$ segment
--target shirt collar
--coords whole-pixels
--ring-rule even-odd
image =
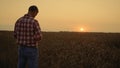
[[[26,14],[23,16],[33,18],[30,14]]]

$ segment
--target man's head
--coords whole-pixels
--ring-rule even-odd
[[[28,14],[29,14],[33,17],[35,17],[39,11],[37,7],[38,6],[33,5],[31,6],[30,6],[28,10]]]

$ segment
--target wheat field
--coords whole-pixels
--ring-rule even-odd
[[[39,45],[39,68],[120,68],[120,33],[104,33],[86,32],[82,32],[84,33],[78,32],[43,32],[43,36],[42,40]],[[17,59],[18,55],[17,50],[18,47],[16,43],[15,44],[15,40],[13,37],[13,32],[11,31],[0,31],[0,68],[17,68]]]

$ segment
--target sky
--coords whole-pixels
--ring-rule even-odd
[[[39,8],[39,12],[35,19],[37,19],[38,20],[41,27],[42,31],[78,31],[78,32],[82,30],[82,31],[87,32],[120,32],[120,0],[1,0],[0,5],[0,30],[9,30],[13,31],[14,29],[14,25],[17,19],[21,17],[28,12],[28,10],[29,6],[34,5],[35,5]]]

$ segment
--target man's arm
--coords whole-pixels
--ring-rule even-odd
[[[14,31],[14,38],[17,39],[17,24],[15,22]]]
[[[34,30],[35,34],[34,36],[37,41],[40,41],[42,37],[41,30],[40,26],[37,20],[35,20],[34,28],[35,32]]]

